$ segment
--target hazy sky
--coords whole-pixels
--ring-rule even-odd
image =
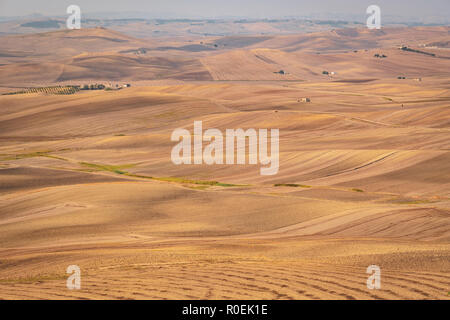
[[[221,17],[228,16],[262,18],[281,17],[285,16],[298,17],[313,14],[331,18],[339,16],[365,16],[365,9],[372,4],[380,5],[382,15],[410,17],[419,21],[424,20],[424,18],[450,16],[450,0],[320,0],[119,0],[0,0],[0,16],[22,16],[37,13],[45,15],[64,15],[68,5],[75,4],[80,6],[82,13],[111,12],[129,12],[148,13],[150,17],[163,16],[182,17]]]

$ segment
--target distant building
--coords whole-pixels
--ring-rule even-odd
[[[131,87],[131,84],[124,84],[123,87]]]
[[[300,102],[307,103],[311,102],[311,99],[307,97],[302,97],[304,98],[301,98],[297,101]]]

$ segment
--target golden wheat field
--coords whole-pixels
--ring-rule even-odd
[[[450,299],[450,74],[449,27],[407,27],[377,30],[341,29],[304,34],[261,36],[209,37],[200,44],[173,38],[143,40],[101,27],[0,37],[0,185],[0,299]],[[279,169],[276,175],[260,175],[260,165],[209,165],[205,164],[175,165],[171,160],[171,134],[177,127],[193,131],[194,121],[202,121],[204,129],[279,128]],[[72,264],[81,268],[81,290],[68,290],[66,268]],[[368,290],[366,268],[372,264],[381,268],[381,289]],[[111,90],[73,90],[66,86],[101,83]],[[115,85],[132,84],[119,90]]]

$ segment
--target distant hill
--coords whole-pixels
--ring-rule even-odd
[[[388,28],[373,31],[362,28],[348,28],[308,34],[269,36],[206,37],[202,40],[164,38],[140,39],[107,28],[83,28],[79,30],[66,30],[2,37],[0,44],[0,85],[51,84],[74,81],[113,81],[124,80],[131,81],[172,79],[185,81],[198,80],[346,80],[377,78],[418,77],[443,74],[448,68],[449,52],[435,48],[420,49],[426,44],[446,44],[449,27],[415,27],[411,28]],[[383,59],[374,58],[378,53],[387,57]],[[398,50],[406,45],[409,50]]]
[[[39,28],[37,29],[46,28],[59,28],[61,24],[61,22],[56,20],[45,20],[43,21],[35,21],[24,23],[20,25],[21,27],[32,28]]]

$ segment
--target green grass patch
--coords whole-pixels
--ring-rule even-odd
[[[149,176],[140,175],[127,172],[124,174],[131,177],[134,177],[146,179],[154,179],[153,177]]]
[[[17,160],[29,158],[45,156],[48,156],[48,153],[52,152],[50,151],[39,151],[35,152],[22,154],[8,155],[3,155],[7,157],[0,159],[3,160]]]
[[[275,187],[294,187],[299,188],[297,187],[304,188],[311,188],[311,186],[307,185],[300,184],[284,183],[282,184],[274,184]]]
[[[115,173],[120,174],[127,174],[127,172],[122,170],[123,169],[130,168],[135,166],[135,164],[115,165],[95,164],[94,163],[80,162],[80,165],[88,167],[96,171],[106,171]]]
[[[158,114],[153,117],[155,118],[170,118],[175,116],[177,114],[174,112],[167,112],[159,114]]]
[[[175,177],[161,177],[159,178],[152,178],[155,180],[168,182],[172,182],[188,184],[202,185],[209,186],[234,187],[239,185],[232,184],[228,184],[215,181],[195,180],[181,178]]]
[[[196,186],[198,185],[194,186],[187,186],[188,188],[196,190],[205,190],[209,188],[211,186],[203,185]]]
[[[43,155],[41,156],[51,158],[63,161],[70,161],[66,159],[61,157],[50,155]]]
[[[94,172],[98,172],[98,170],[92,169],[80,169],[74,168],[76,169],[70,169],[72,170],[82,172],[86,172],[90,173]]]
[[[67,275],[55,274],[51,274],[47,275],[40,275],[30,276],[19,278],[12,278],[0,279],[0,283],[7,284],[23,284],[41,282],[46,281],[59,280],[63,280],[67,279]]]
[[[351,190],[355,192],[364,192],[364,190],[356,188],[352,188]]]
[[[427,200],[402,200],[400,201],[395,202],[398,204],[424,204],[433,203],[433,201]]]
[[[135,174],[122,170],[133,167],[137,164],[114,165],[98,164],[83,162],[78,163],[83,166],[87,167],[87,169],[77,169],[80,171],[92,172],[99,171],[105,171],[128,176],[133,177],[168,182],[172,182],[176,183],[197,185],[206,186],[234,187],[239,186],[243,186],[245,185],[240,185],[224,183],[216,181],[195,180],[176,177],[154,177],[136,174]]]

